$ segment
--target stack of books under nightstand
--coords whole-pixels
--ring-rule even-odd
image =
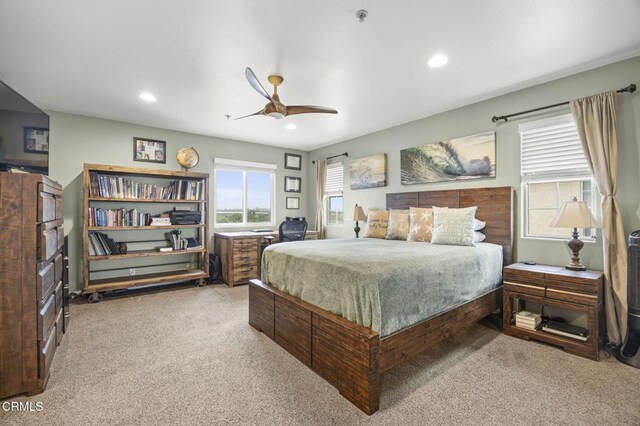
[[[525,329],[534,331],[538,329],[542,323],[542,319],[541,315],[535,314],[525,310],[516,313],[515,318],[516,326]]]

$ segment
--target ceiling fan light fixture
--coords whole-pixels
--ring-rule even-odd
[[[267,114],[267,116],[268,116],[277,120],[281,119],[285,116],[282,113],[275,111]]]

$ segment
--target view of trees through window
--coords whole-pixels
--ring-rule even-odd
[[[253,171],[218,169],[215,174],[216,218],[216,224],[236,224],[241,225],[245,223],[272,223],[272,173]]]
[[[343,223],[344,215],[343,196],[329,196],[327,200],[327,209],[328,211],[327,224],[331,225]]]

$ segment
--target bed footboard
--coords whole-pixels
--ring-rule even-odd
[[[379,357],[380,339],[378,334],[366,328],[350,322],[329,312],[264,284],[256,279],[249,282],[249,324],[269,337],[339,390],[340,394],[368,415],[372,414],[379,409],[380,388]]]

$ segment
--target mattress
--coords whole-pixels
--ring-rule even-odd
[[[262,262],[262,281],[271,286],[386,336],[488,293],[502,284],[502,247],[491,243],[480,243],[473,247],[434,245],[428,243],[373,239],[331,239],[325,240],[290,242],[272,245],[264,251]]]

